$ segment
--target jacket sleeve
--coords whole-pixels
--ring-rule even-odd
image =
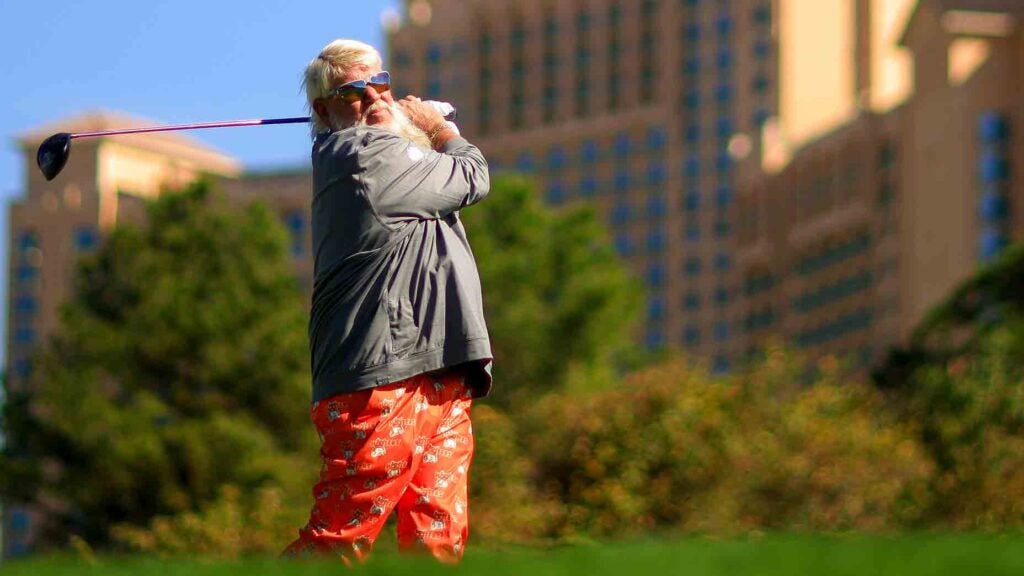
[[[356,142],[356,178],[367,198],[380,218],[389,224],[411,219],[430,219],[441,218],[483,199],[489,191],[489,175],[486,160],[477,148],[461,137],[448,141],[442,153],[422,149],[406,139],[388,131],[377,129],[361,129]]]

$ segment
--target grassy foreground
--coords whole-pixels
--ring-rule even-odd
[[[379,575],[412,574],[427,576],[432,574],[529,575],[576,575],[673,574],[698,576],[813,575],[844,576],[862,575],[917,576],[982,574],[989,576],[1024,574],[1024,534],[1002,535],[955,534],[945,535],[875,536],[778,535],[734,540],[686,539],[575,546],[548,550],[490,551],[470,551],[462,565],[454,569],[416,558],[399,557],[392,553],[380,553],[358,571],[365,574]],[[271,559],[223,561],[165,560],[142,557],[84,559],[60,556],[0,563],[0,572],[5,576],[43,576],[72,574],[228,576],[335,574],[345,571],[337,562],[287,562]]]

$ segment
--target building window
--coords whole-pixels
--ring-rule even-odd
[[[25,326],[16,328],[15,333],[15,343],[26,345],[33,344],[36,340],[36,333],[33,327],[23,327]]]
[[[631,147],[631,141],[628,133],[624,132],[619,132],[616,136],[613,145],[614,151],[619,158],[623,159],[628,158]]]
[[[566,166],[566,154],[564,148],[560,146],[554,146],[549,149],[547,157],[548,157],[548,168],[552,170],[560,170]]]
[[[547,202],[552,205],[561,205],[565,200],[565,189],[562,183],[556,181],[549,184],[546,195]]]
[[[720,307],[727,306],[730,302],[730,293],[728,289],[724,287],[720,286],[715,289],[714,294],[714,301],[716,305]]]
[[[686,128],[685,134],[685,138],[688,143],[693,144],[699,142],[701,135],[701,131],[700,126],[696,124],[692,124]]]
[[[697,256],[689,256],[685,262],[684,269],[686,276],[693,277],[700,274],[702,268],[701,259]]]
[[[663,286],[665,279],[665,270],[663,265],[659,264],[651,264],[647,269],[646,277],[648,286],[655,288]]]
[[[700,160],[698,155],[694,154],[687,156],[684,162],[684,173],[687,177],[696,178],[700,176]]]
[[[719,375],[728,373],[731,369],[731,362],[728,357],[720,355],[714,358],[712,370],[713,374]]]
[[[690,190],[692,191],[687,192],[685,198],[684,202],[685,210],[688,212],[696,212],[700,207],[700,196],[699,192]]]
[[[523,152],[518,155],[516,162],[516,169],[521,172],[526,173],[532,173],[535,165],[533,155],[528,152]]]
[[[664,163],[659,161],[652,161],[647,168],[647,183],[652,186],[659,186],[665,183],[666,177],[666,169]]]
[[[598,146],[596,142],[592,140],[587,140],[582,143],[580,151],[580,157],[583,164],[588,165],[595,163],[597,160],[599,155]]]
[[[98,244],[98,233],[95,228],[88,226],[81,226],[75,230],[74,237],[74,246],[77,251],[86,252],[94,250]]]
[[[715,255],[714,264],[715,270],[719,272],[724,272],[730,270],[732,267],[732,257],[727,253],[719,253]]]
[[[15,313],[19,316],[33,316],[38,310],[38,304],[35,297],[27,295],[20,295],[15,298],[14,305]]]
[[[733,204],[734,198],[734,194],[732,188],[728,186],[719,186],[716,191],[716,200],[718,208],[728,208]]]
[[[1002,144],[1007,140],[1010,134],[1010,125],[1006,116],[998,112],[990,111],[981,115],[979,119],[979,133],[983,144]]]
[[[596,178],[591,175],[585,175],[580,182],[580,195],[586,198],[591,198],[597,195],[598,187]]]
[[[695,222],[689,222],[686,226],[685,233],[685,237],[687,242],[694,243],[699,242],[701,236],[699,223]]]
[[[616,251],[620,256],[627,257],[633,255],[633,244],[628,234],[622,234],[615,235],[614,244]]]
[[[700,345],[700,330],[695,326],[685,326],[683,334],[683,338],[685,346],[692,348]]]
[[[664,251],[665,247],[665,236],[663,232],[659,231],[653,231],[648,233],[646,241],[646,248],[649,253],[660,253]]]
[[[650,218],[661,218],[667,213],[667,204],[666,199],[662,196],[652,196],[647,199],[647,216]]]
[[[613,180],[616,193],[626,193],[629,191],[631,179],[628,168],[617,168],[613,176]]]
[[[724,321],[715,322],[714,331],[714,337],[716,341],[720,343],[728,341],[730,338],[730,328],[728,323]]]
[[[698,311],[701,306],[701,300],[700,293],[694,290],[691,290],[686,293],[684,297],[683,306],[686,311]]]
[[[612,212],[612,221],[613,225],[620,226],[627,224],[631,219],[631,208],[628,204],[620,203],[615,206]]]

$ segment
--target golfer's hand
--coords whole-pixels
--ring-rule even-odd
[[[410,95],[399,101],[398,103],[413,124],[428,134],[439,125],[445,122],[443,116],[432,106],[423,102],[420,98]]]

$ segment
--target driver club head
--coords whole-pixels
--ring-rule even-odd
[[[70,154],[71,134],[67,133],[57,133],[44,140],[37,150],[37,164],[47,181],[53,180],[61,171],[64,167]]]

